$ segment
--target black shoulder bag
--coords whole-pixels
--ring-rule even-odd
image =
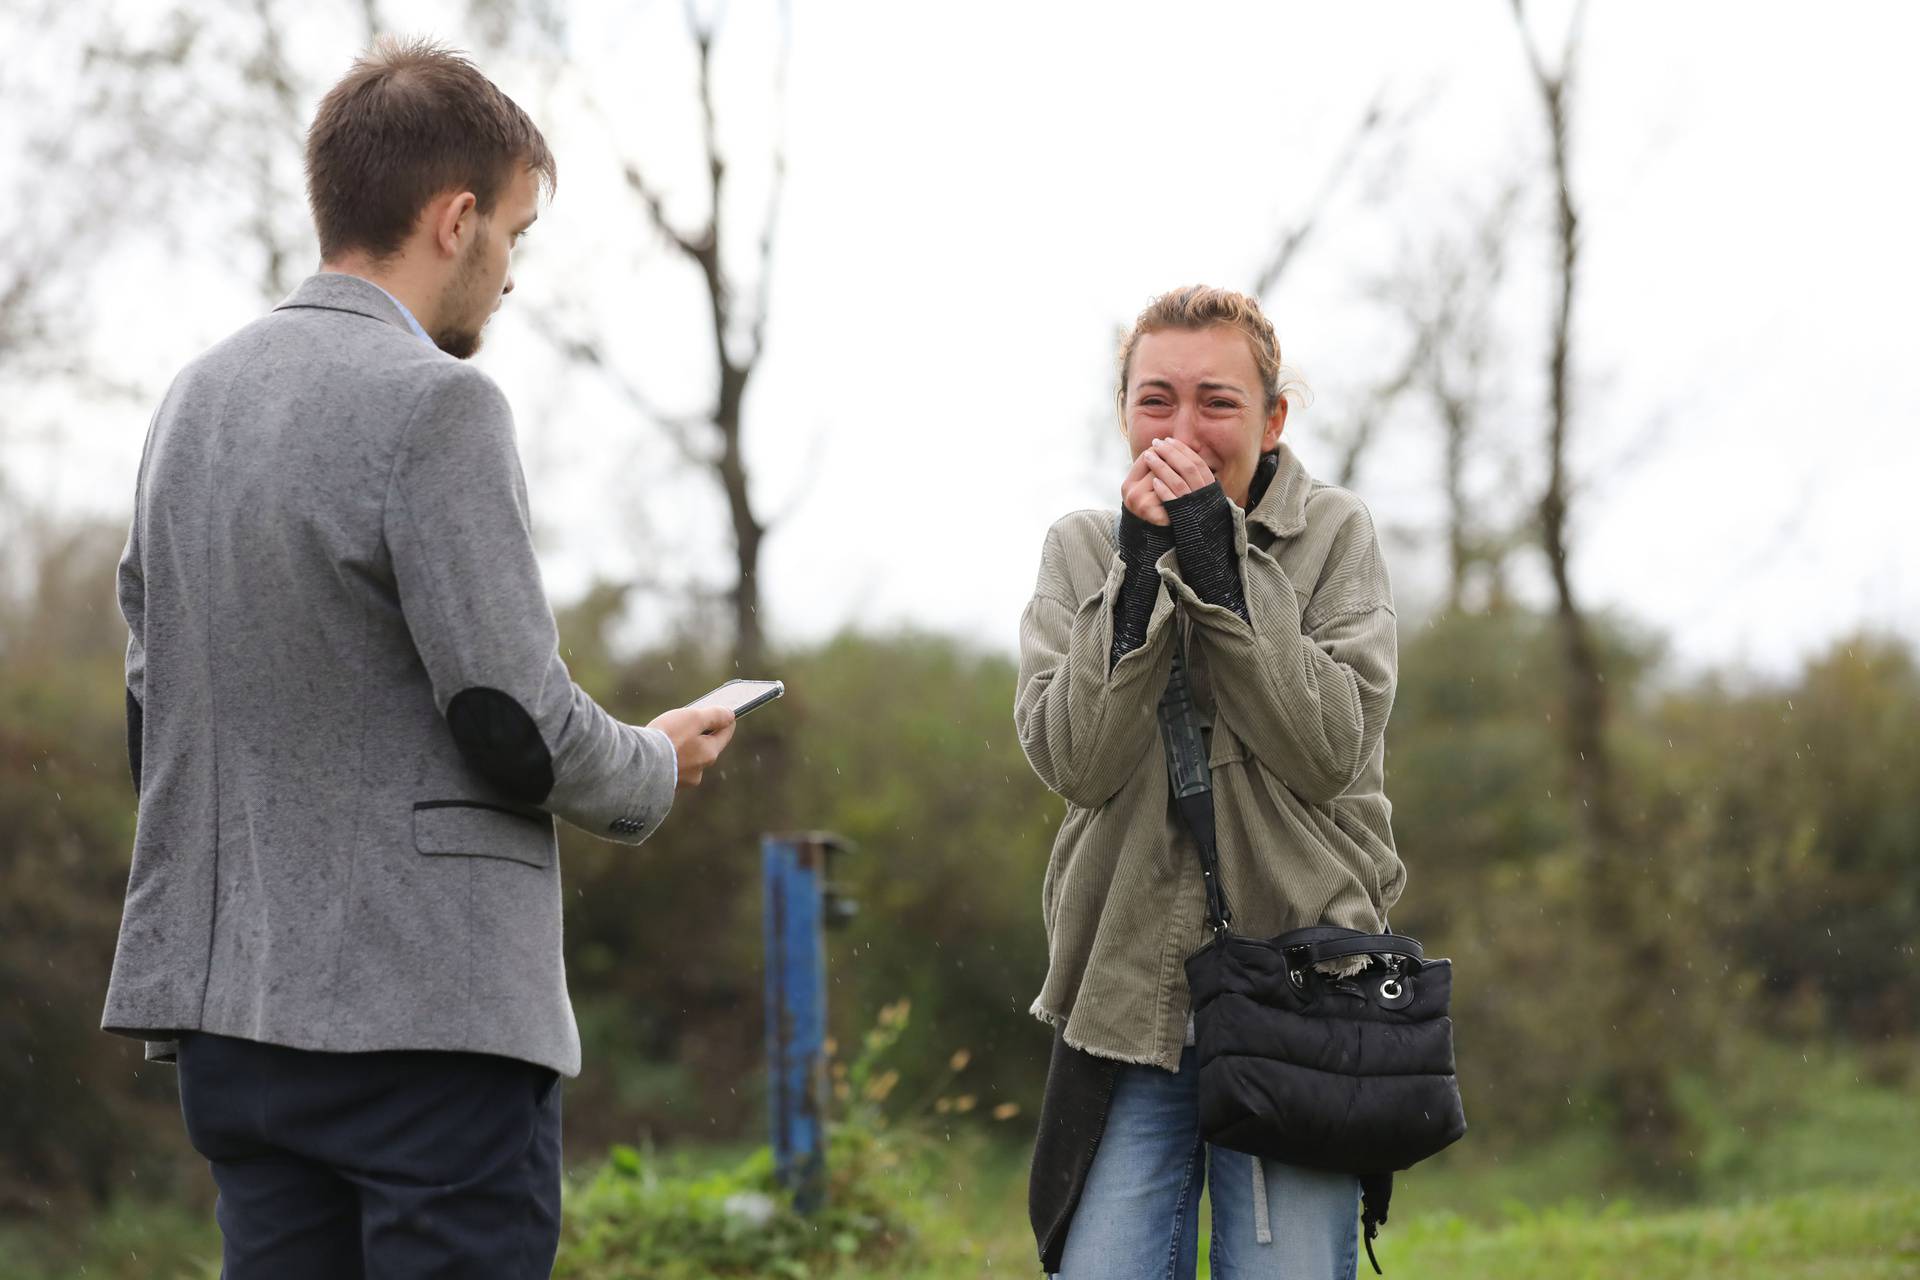
[[[1359,1176],[1367,1254],[1378,1274],[1372,1241],[1387,1217],[1394,1173],[1434,1154],[1463,1136],[1466,1127],[1455,1072],[1449,1004],[1451,961],[1426,959],[1413,938],[1327,926],[1300,928],[1264,940],[1234,934],[1219,874],[1208,760],[1188,684],[1184,643],[1177,640],[1171,679],[1158,709],[1170,784],[1201,859],[1212,939],[1185,961],[1194,1018],[1201,1130],[1207,1141],[1229,1149],[1296,1165]],[[1314,967],[1323,961],[1366,956],[1366,966],[1349,976],[1331,976]]]

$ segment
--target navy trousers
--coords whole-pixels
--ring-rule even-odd
[[[224,1280],[452,1280],[473,1277],[528,1280],[550,1276],[560,1227],[560,1088],[555,1071],[517,1060],[482,1054],[427,1052],[320,1053],[194,1032],[181,1038],[178,1065],[183,1116],[192,1146],[209,1161],[219,1194],[216,1215],[224,1240]]]

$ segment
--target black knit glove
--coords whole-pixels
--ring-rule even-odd
[[[1115,601],[1109,669],[1123,656],[1144,644],[1150,618],[1161,584],[1156,568],[1158,559],[1174,546],[1173,532],[1167,527],[1153,524],[1123,509],[1118,526],[1119,549],[1125,569],[1125,575]]]
[[[1236,553],[1231,503],[1217,481],[1198,490],[1164,501],[1183,580],[1202,601],[1233,610],[1244,620],[1251,621],[1243,593]]]

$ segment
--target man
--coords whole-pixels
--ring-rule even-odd
[[[662,824],[676,788],[695,785],[731,739],[730,712],[673,709],[643,729],[615,721],[569,680],[537,569],[510,411],[494,382],[464,361],[512,284],[510,254],[555,181],[555,162],[533,122],[465,59],[429,44],[381,42],[325,97],[309,132],[306,163],[322,268],[282,304],[191,363],[174,381],[149,428],[118,592],[131,632],[127,663],[129,754],[141,806],[132,869],[103,1022],[107,1030],[149,1040],[149,1057],[177,1058],[186,1130],[217,1181],[227,1277],[547,1276],[558,1244],[560,1075],[578,1074],[580,1049],[561,962],[561,889],[552,814],[605,838],[636,845]]]

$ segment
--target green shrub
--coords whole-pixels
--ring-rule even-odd
[[[567,1280],[694,1280],[706,1277],[785,1277],[796,1280],[827,1276],[849,1263],[870,1267],[909,1259],[918,1233],[908,1210],[916,1201],[917,1168],[896,1140],[880,1131],[843,1123],[832,1130],[828,1154],[828,1191],[824,1208],[808,1217],[794,1211],[791,1194],[778,1184],[771,1152],[764,1147],[731,1168],[699,1175],[673,1174],[626,1145],[615,1147],[604,1166],[569,1197],[555,1276]]]
[[[781,1277],[797,1280],[913,1263],[924,1224],[929,1180],[937,1175],[942,1154],[931,1149],[931,1137],[916,1125],[890,1126],[885,1106],[898,1072],[877,1070],[902,1037],[911,1003],[903,999],[885,1007],[840,1078],[834,1096],[848,1105],[829,1127],[824,1205],[811,1215],[798,1213],[791,1190],[781,1185],[770,1148],[763,1147],[729,1167],[713,1170],[670,1168],[626,1144],[613,1147],[605,1164],[568,1196],[555,1275],[563,1280],[690,1280],[730,1276]]]

